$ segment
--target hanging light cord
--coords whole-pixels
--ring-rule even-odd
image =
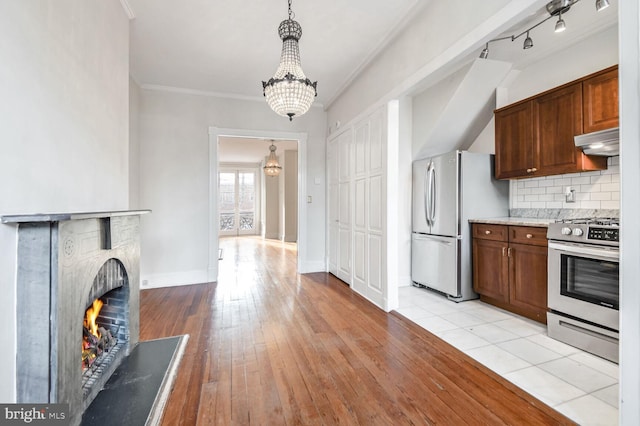
[[[292,0],[288,0],[288,14],[289,20],[293,20],[294,17],[295,19],[295,14],[292,10],[291,6],[292,4]]]

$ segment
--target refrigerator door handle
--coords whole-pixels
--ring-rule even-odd
[[[424,195],[423,199],[425,219],[428,226],[431,226],[429,215],[429,202],[430,178],[429,171],[430,163],[425,170],[424,177]]]
[[[429,205],[429,219],[431,227],[435,224],[436,200],[436,172],[433,163],[430,163],[430,167],[429,170],[430,176],[429,180],[430,184],[429,192],[430,196]]]

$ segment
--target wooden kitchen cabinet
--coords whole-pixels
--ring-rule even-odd
[[[481,300],[542,323],[546,323],[547,299],[547,251],[546,228],[483,224],[473,224],[472,230],[473,258],[473,280],[474,290],[481,295]]]
[[[607,169],[607,157],[585,155],[580,148],[575,147],[574,136],[618,126],[618,104],[617,67],[612,67],[584,78],[499,109],[495,111],[495,173],[497,179],[509,179],[544,176]]]
[[[618,66],[614,66],[595,74],[583,81],[583,133],[587,133],[612,128],[619,126]]]
[[[535,163],[534,153],[533,106],[531,102],[526,102],[496,111],[495,116],[495,166],[496,178],[501,179],[528,176]]]

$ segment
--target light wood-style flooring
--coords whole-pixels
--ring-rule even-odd
[[[220,239],[223,252],[217,283],[147,290],[141,291],[141,340],[185,334],[191,335],[163,419],[164,426],[253,424],[260,425],[334,425],[338,424],[383,425],[456,425],[460,424],[515,425],[573,424],[571,421],[430,333],[395,312],[388,314],[374,306],[332,275],[323,273],[296,275],[296,245],[250,237]]]

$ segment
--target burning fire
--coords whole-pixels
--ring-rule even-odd
[[[111,331],[99,325],[96,321],[101,310],[104,304],[102,300],[96,299],[86,311],[83,323],[82,360],[82,367],[84,371],[92,366],[103,354],[107,352],[117,344],[117,338],[113,335]]]
[[[91,333],[93,335],[100,339],[101,335],[99,334],[97,323],[96,325],[96,320],[103,305],[102,299],[95,299],[91,307],[86,310],[85,318],[83,323],[84,327],[88,329]]]

